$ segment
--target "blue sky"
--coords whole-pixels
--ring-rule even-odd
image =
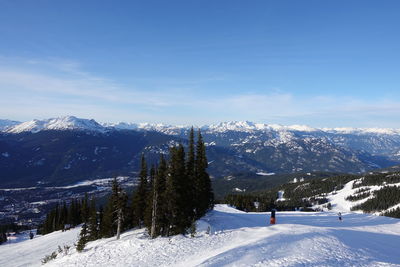
[[[103,121],[158,122],[177,124],[204,124],[234,120],[247,120],[266,123],[293,124],[305,124],[316,127],[387,127],[400,128],[400,15],[400,2],[395,0],[375,1],[266,1],[207,1],[70,1],[36,1],[0,0],[0,118],[23,120],[71,115]]]

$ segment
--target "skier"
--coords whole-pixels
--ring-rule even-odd
[[[342,216],[341,212],[338,213],[339,221],[342,221]]]
[[[275,217],[276,213],[276,209],[272,209],[271,212],[270,224],[275,224],[276,222],[276,218]]]
[[[34,235],[32,231],[30,231],[29,235],[30,239],[33,239]]]

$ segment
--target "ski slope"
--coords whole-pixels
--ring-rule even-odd
[[[59,257],[44,266],[183,266],[297,266],[400,266],[400,220],[372,215],[352,213],[343,213],[343,222],[339,221],[336,214],[331,212],[277,212],[277,225],[268,225],[269,213],[245,213],[224,205],[217,205],[214,210],[208,213],[198,224],[197,235],[193,238],[180,235],[169,238],[161,237],[150,240],[144,230],[132,230],[124,233],[119,241],[114,238],[98,240],[88,244],[84,252],[78,253],[73,249],[69,255]],[[40,262],[35,261],[33,254],[45,254],[43,245],[30,246],[30,251],[25,244],[36,240],[28,240],[15,245],[12,250],[0,245],[0,258],[0,266],[39,266]],[[37,243],[41,238],[44,242],[60,235],[60,242],[66,242],[61,236],[66,233],[56,233],[37,238]],[[58,246],[54,242],[47,247],[53,246],[54,251]],[[211,230],[209,234],[206,233],[208,226]],[[77,233],[67,235],[73,238]]]
[[[7,243],[0,245],[0,266],[4,267],[9,266],[17,267],[36,266],[41,266],[41,259],[46,255],[48,255],[57,250],[58,246],[62,246],[67,245],[72,246],[79,235],[80,228],[76,228],[65,232],[57,231],[44,236],[35,236],[32,240],[28,239],[27,234],[23,235],[22,241]]]

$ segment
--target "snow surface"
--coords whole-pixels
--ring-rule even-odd
[[[335,212],[277,212],[277,225],[269,225],[270,213],[246,213],[224,205],[218,205],[197,223],[197,235],[193,238],[181,235],[168,238],[164,237],[149,239],[144,229],[127,231],[118,241],[112,238],[90,242],[81,254],[73,250],[66,256],[60,256],[44,266],[180,266],[184,267],[193,266],[342,266],[400,266],[400,255],[397,248],[400,243],[400,220],[396,219],[365,214],[343,213],[343,221],[339,221]],[[75,242],[78,229],[62,233],[58,232],[16,244],[0,246],[0,266],[40,266],[40,258],[56,250],[59,244]]]
[[[41,266],[41,261],[45,255],[48,255],[57,250],[58,246],[62,246],[67,245],[72,246],[75,242],[80,232],[80,228],[76,228],[65,232],[58,231],[42,236],[36,236],[31,240],[26,238],[19,242],[13,242],[0,245],[0,266],[5,267],[16,267],[37,266]]]

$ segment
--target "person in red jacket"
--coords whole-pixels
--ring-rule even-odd
[[[270,224],[275,224],[276,222],[276,209],[272,209],[271,212]]]

